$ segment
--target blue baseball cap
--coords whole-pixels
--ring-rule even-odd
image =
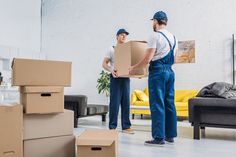
[[[157,11],[159,12],[156,12],[151,20],[157,19],[155,20],[167,22],[168,20],[166,13],[162,11]]]
[[[129,31],[128,33],[125,29],[121,28],[123,29],[119,29],[116,34],[117,37],[119,34],[126,33],[124,34],[129,35]]]

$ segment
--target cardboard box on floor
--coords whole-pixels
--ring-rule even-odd
[[[118,132],[114,130],[105,130],[94,129],[90,130],[87,130],[82,133],[77,139],[77,157],[94,157],[92,156],[101,157],[118,157]]]
[[[138,69],[136,71],[137,74],[135,75],[129,75],[129,68],[134,65],[141,61],[144,57],[146,52],[147,47],[147,43],[144,41],[129,41],[129,42],[122,44],[118,44],[115,48],[115,68],[117,71],[119,77],[139,77],[137,78],[147,77],[148,73],[148,70],[146,66],[146,68]]]
[[[71,135],[73,134],[74,124],[74,112],[66,109],[64,113],[52,114],[46,114],[42,115],[36,114],[24,114],[23,123],[24,121],[24,137],[23,135],[24,140],[34,139],[59,136]]]
[[[7,105],[0,104],[0,157],[23,157],[23,111],[22,106],[17,104]]]
[[[62,136],[49,138],[45,138],[29,140],[25,140],[24,143],[24,157],[75,157],[75,136],[73,135],[69,135],[71,136]]]
[[[42,60],[22,59],[17,59],[15,58],[12,63],[12,85],[17,86],[31,86],[29,85],[38,86],[70,86],[71,84],[71,62],[55,61]]]
[[[64,89],[63,87],[49,86],[28,86],[24,87],[20,87],[20,101],[22,105],[23,103],[24,108],[24,112],[28,114],[36,113],[40,114],[55,113],[59,113],[64,111]]]

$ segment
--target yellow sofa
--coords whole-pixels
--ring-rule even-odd
[[[196,96],[198,92],[197,90],[176,90],[175,93],[175,104],[177,113],[177,117],[181,117],[186,118],[188,117],[188,100]],[[148,88],[147,90],[147,87],[144,91],[136,90],[135,89],[131,96],[131,112],[133,115],[133,116],[137,114],[146,115],[150,115],[150,110],[148,109],[137,109],[137,106],[145,106],[149,108]]]

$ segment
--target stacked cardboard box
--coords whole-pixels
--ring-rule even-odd
[[[23,157],[23,110],[21,105],[17,104],[0,104],[0,157]]]
[[[54,156],[59,157],[75,157],[75,138],[73,134],[73,111],[65,110],[65,113],[51,114],[24,114],[24,137],[23,135],[24,143],[24,157],[50,157]]]
[[[118,132],[115,130],[105,130],[93,129],[92,129],[84,131],[77,139],[77,143],[76,141],[77,147],[77,157],[95,157],[93,156],[100,157],[118,157]]]
[[[24,124],[23,139],[23,143],[24,157],[50,157],[54,156],[61,157],[75,157],[75,138],[73,134],[73,120],[74,116],[72,111],[64,110],[64,86],[70,86],[71,82],[71,62],[50,61],[23,59],[14,59],[12,66],[12,85],[16,86],[20,86],[20,101],[23,106],[24,112],[23,120]]]

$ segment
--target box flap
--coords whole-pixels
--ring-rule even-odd
[[[96,129],[88,129],[84,131],[79,137],[79,139],[90,139],[92,140],[97,139],[101,140],[106,139],[116,139],[118,136],[118,132],[116,130],[112,130]]]
[[[147,41],[137,40],[132,40],[128,42],[136,42],[147,43]]]
[[[63,92],[63,89],[65,88],[58,86],[27,86],[25,87],[20,87],[20,92],[23,93],[58,93]]]
[[[90,140],[82,139],[78,139],[77,142],[77,146],[102,146],[107,147],[105,146],[110,146],[116,141],[112,140],[105,140],[107,139],[101,140],[94,140],[88,139]]]
[[[15,103],[0,103],[0,107],[16,107],[20,104]]]
[[[112,130],[94,129],[87,129],[89,130],[85,130],[77,139],[77,145],[84,146],[92,145],[95,146],[109,146],[118,139],[118,132],[116,130]]]

